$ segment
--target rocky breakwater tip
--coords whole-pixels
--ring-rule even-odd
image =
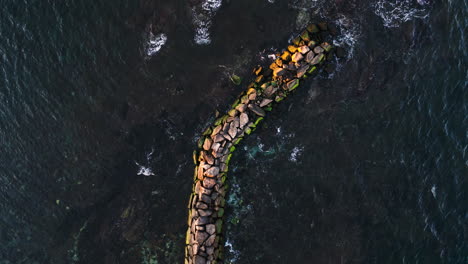
[[[223,245],[222,240],[224,211],[227,188],[226,179],[228,168],[232,153],[243,138],[253,132],[264,117],[274,106],[285,98],[299,86],[300,80],[312,76],[333,56],[335,48],[326,41],[332,32],[325,23],[309,25],[300,35],[293,39],[291,44],[285,50],[275,55],[275,61],[269,66],[259,66],[254,69],[255,79],[233,104],[227,114],[216,119],[214,123],[203,132],[198,142],[198,149],[193,152],[193,159],[195,164],[193,189],[188,204],[188,227],[186,238],[185,264],[210,264],[221,263],[223,256]]]

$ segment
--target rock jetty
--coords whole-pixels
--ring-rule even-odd
[[[185,264],[220,264],[223,257],[223,244],[222,240],[224,211],[227,188],[226,180],[229,162],[236,147],[244,137],[252,133],[274,105],[280,102],[296,89],[303,79],[315,75],[318,71],[334,54],[334,47],[325,41],[329,31],[326,23],[310,25],[293,40],[287,48],[280,53],[275,55],[276,59],[271,65],[263,67],[259,66],[254,69],[255,79],[232,105],[229,111],[224,115],[216,119],[214,123],[203,132],[198,142],[198,147],[193,154],[193,160],[195,165],[193,190],[188,203],[188,228],[186,236]]]

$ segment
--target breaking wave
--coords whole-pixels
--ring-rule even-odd
[[[423,19],[428,16],[428,10],[424,6],[427,4],[426,1],[420,0],[380,0],[373,4],[374,12],[376,15],[382,18],[384,26],[387,27],[399,27],[403,23],[412,20],[416,18]]]
[[[167,40],[167,36],[163,33],[157,34],[155,35],[151,32],[149,32],[148,40],[146,44],[146,55],[148,56],[152,56],[159,52],[164,45],[166,44]]]
[[[215,15],[217,10],[222,6],[222,0],[206,0],[199,6],[194,7],[192,11],[193,15],[193,21],[195,28],[195,33],[194,40],[197,44],[202,45],[207,45],[211,43],[210,30],[212,23],[211,19]]]
[[[356,47],[362,34],[361,33],[361,28],[360,24],[343,15],[339,15],[337,20],[335,22],[337,26],[340,30],[340,34],[333,39],[333,45],[347,49],[347,58],[348,60],[352,58]]]

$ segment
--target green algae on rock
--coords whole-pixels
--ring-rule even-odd
[[[245,136],[251,134],[268,113],[278,103],[300,86],[300,80],[312,75],[326,63],[326,54],[332,54],[334,47],[330,44],[323,41],[323,31],[329,29],[324,22],[318,25],[312,24],[299,34],[283,52],[275,55],[276,59],[269,67],[256,67],[253,72],[255,76],[254,81],[247,86],[247,90],[240,94],[225,115],[217,118],[212,125],[205,130],[199,140],[193,155],[195,166],[193,190],[188,203],[188,229],[186,235],[185,264],[210,264],[221,263],[223,252],[222,236],[224,209],[227,189],[226,178],[229,162],[236,147]],[[236,84],[240,84],[241,77],[234,75],[230,79]]]

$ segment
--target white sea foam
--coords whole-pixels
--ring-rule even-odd
[[[234,249],[234,247],[232,243],[229,239],[226,239],[225,246],[229,251],[229,252],[231,255],[231,257],[229,258],[227,263],[234,263],[238,261],[240,254],[240,252],[239,251]]]
[[[138,169],[137,175],[152,176],[154,176],[155,175],[152,170],[151,168],[147,167],[141,165],[136,162],[135,162],[138,167],[139,165],[139,171]]]
[[[348,60],[352,58],[354,53],[355,48],[358,43],[361,36],[361,29],[360,24],[354,21],[343,15],[339,15],[339,18],[335,21],[340,30],[340,34],[333,40],[333,45],[345,48],[347,52],[347,58]]]
[[[137,175],[152,176],[154,176],[155,175],[152,169],[149,165],[145,166],[146,165],[142,165],[135,161],[135,163],[138,167],[138,170]],[[152,149],[146,156],[146,163],[149,164],[152,158],[153,152],[154,154],[154,149]]]
[[[434,186],[432,186],[431,191],[432,194],[434,198],[437,198],[437,188],[434,184]]]
[[[192,11],[193,21],[195,28],[195,33],[194,40],[197,44],[202,45],[207,45],[211,43],[210,30],[212,23],[211,19],[215,15],[217,10],[222,6],[222,0],[205,0],[199,8],[195,7]]]
[[[373,4],[374,12],[376,15],[382,18],[384,26],[389,28],[394,27],[398,27],[404,22],[412,20],[416,18],[422,19],[428,17],[428,12],[425,8],[421,7],[426,4],[426,1],[420,0],[416,2],[421,6],[417,6],[414,0],[380,0]]]
[[[294,147],[290,155],[289,160],[293,162],[297,162],[298,160],[298,158],[301,154],[304,148],[302,147],[296,147],[298,146]]]
[[[146,55],[148,56],[152,56],[158,53],[165,44],[166,44],[167,40],[167,36],[163,33],[157,34],[155,35],[151,32],[150,32],[148,37],[148,41],[146,44]]]

